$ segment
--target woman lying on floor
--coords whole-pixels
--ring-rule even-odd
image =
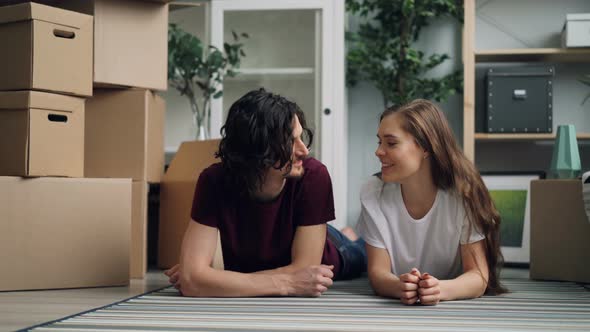
[[[361,191],[361,214],[357,228],[367,245],[368,263],[368,272],[371,284],[378,295],[398,298],[405,304],[436,305],[439,301],[474,298],[485,294],[498,294],[506,291],[499,283],[498,268],[503,258],[499,249],[499,235],[500,217],[478,172],[459,147],[444,115],[433,103],[425,100],[416,100],[400,107],[387,109],[381,116],[378,132],[378,146],[375,153],[381,162],[381,173],[370,178]]]

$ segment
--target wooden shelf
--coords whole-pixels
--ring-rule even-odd
[[[524,49],[505,49],[483,50],[475,51],[475,61],[478,62],[590,62],[590,48],[569,49],[557,48],[526,48]]]
[[[311,67],[304,67],[298,68],[292,67],[294,68],[240,68],[236,70],[243,75],[298,75],[313,74],[315,70]]]
[[[236,77],[226,77],[226,79],[231,81],[256,80],[265,78],[270,79],[280,79],[284,78],[295,79],[313,79],[315,71],[313,67],[293,67],[291,68],[239,68],[235,70],[239,73]]]
[[[202,6],[203,4],[204,3],[200,2],[180,1],[173,1],[169,3],[169,10],[172,11],[189,8],[192,8]]]
[[[555,134],[549,134],[551,133],[543,134],[537,134],[515,133],[514,134],[508,133],[504,134],[496,133],[475,133],[475,140],[480,141],[523,141],[532,140],[555,140]],[[590,133],[577,133],[577,140],[590,140]]]

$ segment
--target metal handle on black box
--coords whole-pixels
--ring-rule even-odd
[[[525,100],[527,97],[527,93],[526,89],[515,89],[513,92],[513,99],[518,100]]]

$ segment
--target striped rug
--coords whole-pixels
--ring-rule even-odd
[[[503,283],[513,292],[505,295],[468,300],[444,302],[434,307],[401,305],[397,300],[381,298],[373,295],[366,278],[352,281],[338,282],[320,298],[182,298],[174,288],[167,288],[33,329],[33,331],[286,331],[493,331],[590,331],[590,292],[582,286],[574,283],[544,282],[519,279],[507,279]]]

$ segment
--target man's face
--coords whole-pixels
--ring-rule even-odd
[[[303,160],[309,155],[309,151],[305,143],[302,139],[303,129],[296,115],[293,120],[293,143],[291,163],[291,170],[287,177],[293,177],[295,178],[303,176],[304,172],[303,164]]]
[[[303,160],[309,155],[309,151],[305,143],[302,139],[303,129],[296,115],[293,120],[292,130],[293,139],[293,143],[291,160],[290,165],[288,164],[282,168],[278,170],[271,168],[271,172],[274,171],[278,171],[283,175],[288,178],[297,178],[303,176],[304,172],[303,164]],[[291,165],[291,171],[285,176],[284,174],[288,169]]]

